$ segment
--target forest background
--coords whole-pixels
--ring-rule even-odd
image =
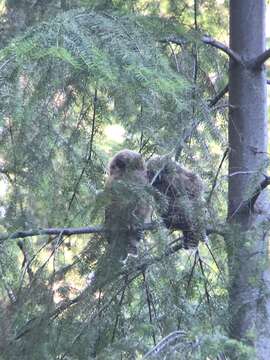
[[[242,266],[236,267],[237,258],[230,248],[242,237],[241,229],[227,222],[228,200],[228,158],[230,151],[228,139],[229,106],[228,87],[229,60],[227,54],[213,46],[213,38],[224,44],[229,42],[229,2],[225,0],[69,0],[44,1],[34,0],[8,0],[0,2],[0,301],[0,359],[181,359],[269,359],[270,348],[257,328],[245,323],[247,318],[256,323],[258,315],[251,311],[242,316],[244,332],[237,335],[232,325],[236,309],[227,306],[233,303],[233,277],[241,289],[241,279],[233,276]],[[201,176],[205,184],[205,194],[209,215],[209,244],[199,244],[199,251],[187,251],[178,246],[181,233],[166,231],[157,214],[153,217],[157,225],[145,231],[145,241],[141,242],[139,257],[125,265],[110,283],[105,283],[99,291],[91,289],[93,274],[106,265],[106,242],[101,231],[106,203],[102,193],[106,179],[106,166],[113,154],[124,147],[139,151],[147,160],[155,154],[167,154]],[[253,199],[254,189],[263,176],[267,180],[268,156],[251,174],[244,195],[245,199]],[[257,228],[248,229],[248,236],[263,232],[267,239],[269,224],[268,217]],[[249,284],[254,291],[261,287],[261,281],[254,275]],[[268,290],[256,300],[257,308],[269,295]],[[255,267],[263,270],[266,266],[262,255]],[[266,21],[268,48],[270,26]],[[270,317],[266,309],[265,317],[270,325]],[[265,62],[269,80],[269,64]]]

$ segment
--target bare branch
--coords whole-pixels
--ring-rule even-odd
[[[31,281],[32,281],[34,277],[34,274],[30,265],[31,263],[31,259],[23,241],[21,240],[20,239],[17,243],[18,246],[22,252],[24,258],[23,261],[22,268],[25,268],[28,274],[30,282]]]
[[[160,40],[160,42],[165,43],[171,43],[182,46],[183,45],[187,42],[184,38],[180,38],[172,35]]]
[[[90,226],[90,227],[68,228],[47,228],[32,230],[21,231],[17,231],[11,234],[0,234],[0,241],[4,241],[10,239],[14,239],[30,237],[36,236],[49,235],[61,235],[59,234],[66,235],[86,234],[95,233],[101,233],[104,231],[102,227],[103,226]]]
[[[222,51],[228,55],[229,57],[235,61],[240,64],[243,64],[243,61],[241,57],[238,53],[234,51],[224,44],[218,41],[217,41],[211,37],[207,36],[203,36],[202,39],[202,41],[206,44],[210,45]]]
[[[250,61],[249,66],[254,70],[260,70],[264,63],[269,59],[270,59],[270,49],[268,49],[261,54],[252,60]]]
[[[186,334],[184,331],[178,330],[171,333],[164,338],[153,348],[144,355],[143,360],[153,356],[154,355],[155,357],[162,351],[166,348],[176,343],[182,338],[186,336]]]
[[[227,84],[213,99],[209,101],[209,107],[214,107],[217,103],[229,90],[229,85]]]
[[[150,291],[149,286],[146,280],[146,274],[144,270],[142,273],[143,278],[143,282],[146,294],[146,298],[148,307],[149,319],[150,324],[153,326],[153,321],[152,309],[152,307],[154,311],[154,305],[152,299],[152,295]],[[152,332],[152,337],[154,345],[156,346],[156,338],[155,334],[154,327],[153,327]]]
[[[36,236],[53,235],[60,235],[64,236],[71,235],[78,235],[96,233],[103,233],[106,231],[102,225],[98,225],[96,226],[83,227],[73,228],[75,227],[67,228],[43,228],[32,230],[21,231],[17,231],[11,234],[0,234],[0,242],[10,239],[14,239],[30,237]],[[158,224],[152,223],[148,223],[143,225],[143,230],[152,230],[156,228]]]
[[[219,100],[229,91],[229,85],[227,84],[213,99],[209,100],[209,107],[214,107]],[[270,80],[267,80],[267,84],[270,85]]]
[[[229,148],[227,148],[224,153],[216,173],[211,190],[209,196],[207,200],[207,203],[209,206],[212,196],[217,184],[217,180],[221,169],[224,162],[227,157],[229,152]]]
[[[260,194],[266,187],[270,185],[270,176],[268,176],[264,175],[265,179],[262,181],[254,192],[254,193],[252,197],[248,202],[251,209],[253,209],[256,201]]]
[[[97,225],[95,226],[84,227],[58,228],[42,228],[33,230],[17,231],[11,234],[5,233],[0,234],[0,243],[10,239],[16,239],[29,237],[51,235],[55,235],[68,236],[75,235],[92,234],[94,233],[101,234],[105,232],[105,228],[101,225]],[[150,223],[145,223],[142,228],[142,230],[147,231],[151,231],[157,229],[159,225],[155,222]],[[215,228],[207,228],[207,234],[218,234],[222,236],[224,235],[223,229]]]

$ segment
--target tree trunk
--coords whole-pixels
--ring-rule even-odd
[[[8,45],[11,39],[23,32],[29,27],[40,22],[46,18],[45,13],[50,10],[56,14],[59,9],[58,1],[46,0],[48,1],[22,0],[6,0],[5,5],[6,9],[5,13],[1,15],[0,20],[0,49]],[[61,5],[65,2],[62,0]],[[61,9],[65,10],[64,8]]]
[[[242,63],[231,59],[229,79],[229,144],[230,148],[229,161],[229,190],[228,221],[233,225],[231,235],[227,239],[229,263],[230,283],[229,296],[230,334],[234,339],[242,340],[255,347],[257,358],[261,360],[270,359],[270,301],[269,297],[270,289],[268,266],[267,241],[267,236],[260,223],[266,219],[268,211],[266,205],[267,201],[265,191],[261,193],[254,206],[249,200],[252,196],[250,191],[251,184],[254,185],[253,192],[263,179],[265,171],[267,148],[267,114],[266,75],[263,65],[258,69],[251,68],[251,60],[265,51],[265,0],[230,0],[230,48],[242,57]]]

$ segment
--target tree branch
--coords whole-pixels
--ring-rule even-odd
[[[11,234],[0,234],[0,242],[3,241],[10,239],[14,239],[30,237],[36,236],[49,235],[61,235],[59,234],[66,235],[86,234],[95,233],[101,233],[104,231],[102,227],[103,226],[90,226],[90,227],[68,228],[47,228],[31,230],[21,231],[17,231]]]
[[[71,235],[78,235],[96,233],[102,233],[106,231],[102,225],[98,225],[96,226],[82,227],[74,228],[76,227],[64,228],[42,228],[33,230],[19,231],[9,234],[0,234],[0,242],[10,239],[14,239],[30,237],[36,236],[51,235],[60,235],[64,236]],[[158,227],[156,223],[147,223],[143,225],[143,230],[152,230]]]
[[[66,310],[74,306],[92,294],[97,290],[97,285],[94,281],[94,283],[88,285],[79,295],[72,299],[66,301],[62,301],[54,310],[45,317],[44,315],[39,316],[35,316],[29,320],[19,330],[15,336],[13,340],[18,340],[26,335],[33,330],[45,319],[48,321],[53,321]],[[148,267],[156,263],[161,261],[165,258],[182,249],[183,248],[182,243],[179,238],[178,243],[172,246],[168,246],[164,253],[160,256],[156,256],[149,259],[144,260],[136,266],[131,268],[128,272],[122,269],[116,274],[114,280],[124,275],[125,281],[124,286],[119,288],[121,289],[115,293],[117,295],[122,292],[124,288],[140,275],[141,273],[145,272]],[[105,281],[102,286],[98,285],[100,290],[108,284]],[[115,297],[113,296],[107,304],[111,303]],[[106,303],[99,311],[106,307]],[[97,316],[97,313],[94,313],[93,317]],[[129,279],[127,283],[126,279]]]
[[[209,106],[210,108],[215,106],[220,99],[229,91],[229,84],[227,84],[214,98],[209,100]],[[267,80],[267,84],[270,85],[270,80]]]
[[[236,62],[240,64],[244,64],[243,63],[241,56],[238,53],[234,51],[224,44],[218,41],[217,41],[211,37],[207,36],[203,36],[202,39],[202,41],[206,44],[210,45],[224,52],[225,53],[232,59]]]
[[[22,252],[24,258],[23,261],[22,268],[25,268],[28,274],[30,282],[33,280],[34,276],[34,274],[30,265],[31,263],[31,259],[23,241],[24,240],[19,240],[17,243],[18,246]]]
[[[186,334],[185,332],[181,330],[178,330],[171,333],[164,338],[153,348],[148,351],[144,356],[142,360],[144,360],[148,358],[152,358],[152,355],[154,355],[154,357],[157,357],[160,352],[169,347],[180,341],[180,338],[182,338],[186,336]]]
[[[262,181],[254,192],[254,194],[250,200],[248,201],[249,205],[250,208],[253,209],[257,199],[262,191],[269,185],[270,185],[270,176],[263,175],[265,176],[265,179]]]
[[[134,267],[130,268],[128,272],[122,269],[116,274],[114,280],[124,275],[125,279],[128,279],[128,284],[126,280],[125,283],[116,294],[117,295],[123,291],[126,286],[139,276],[141,273],[145,273],[146,269],[150,266],[154,264],[162,261],[166,258],[179,251],[183,249],[183,239],[179,238],[176,244],[171,243],[165,250],[163,254],[159,256],[154,256],[150,258],[145,259]],[[68,309],[83,300],[92,293],[94,293],[97,289],[97,283],[92,283],[87,286],[80,294],[73,299],[66,301],[61,302],[56,309],[55,309],[46,317],[48,321],[53,321],[61,314]],[[29,320],[27,322],[17,333],[14,338],[14,340],[18,340],[26,335],[30,332],[34,330],[39,323],[44,319],[44,316],[36,316]],[[152,223],[150,224],[145,224],[145,226],[148,230],[152,228],[156,228],[158,226]],[[99,287],[100,290],[107,284],[106,282]],[[94,227],[90,228],[77,228],[79,229],[93,229]],[[195,255],[195,259],[197,259],[198,249]],[[209,233],[214,233],[214,231],[209,230]],[[115,298],[112,297],[108,304]],[[101,228],[99,228],[98,232],[101,232]],[[92,316],[97,316],[97,313]],[[105,303],[104,308],[107,307]],[[209,249],[208,244],[207,247]]]
[[[210,193],[206,202],[208,202],[207,203],[209,207],[210,202],[216,186],[217,184],[217,180],[223,164],[227,157],[229,153],[229,148],[227,148],[224,153],[220,163],[218,167],[217,172],[214,179],[212,187]]]
[[[161,43],[171,43],[182,46],[182,45],[186,44],[187,41],[184,38],[180,38],[172,35],[170,36],[169,36],[165,38],[160,40]]]
[[[265,62],[269,59],[270,59],[270,49],[268,49],[261,54],[252,60],[250,61],[249,66],[254,70],[259,70]]]
[[[229,91],[229,85],[227,84],[213,99],[209,101],[209,107],[211,107],[215,106],[218,101]]]
[[[0,243],[10,239],[16,239],[29,237],[49,235],[58,235],[65,236],[78,235],[98,233],[104,233],[105,231],[103,225],[97,225],[95,226],[84,227],[56,228],[42,228],[33,230],[17,231],[11,234],[5,233],[0,233]],[[150,223],[145,223],[142,228],[142,230],[147,231],[151,231],[157,229],[159,225],[155,222]],[[224,236],[222,229],[216,228],[207,228],[207,234],[216,234]]]

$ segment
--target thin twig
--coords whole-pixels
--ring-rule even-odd
[[[93,102],[93,110],[92,125],[90,141],[90,146],[89,153],[86,160],[85,164],[83,168],[75,185],[73,193],[68,206],[68,210],[70,210],[74,200],[78,191],[78,188],[85,172],[88,164],[91,161],[92,157],[93,143],[95,131],[96,114],[97,102],[97,89],[95,89],[94,97]]]
[[[158,262],[182,249],[182,242],[173,246],[167,248],[162,256],[157,256],[150,259],[146,259],[132,269],[128,274],[126,270],[120,270],[115,276],[115,280],[120,276],[124,276],[128,280],[121,289],[127,286],[143,272],[145,272],[148,267]],[[93,286],[90,284],[77,296],[73,299],[61,302],[58,307],[47,316],[47,320],[52,321],[59,317],[63,312],[77,304],[88,296],[89,296],[89,291],[93,293],[96,289],[96,284]],[[42,315],[40,316],[35,316],[28,321],[17,333],[14,340],[18,340],[26,335],[30,332],[33,331],[40,322],[45,317]],[[120,291],[115,294],[117,295],[122,292]],[[105,283],[101,286],[103,287],[107,284]],[[104,309],[106,304],[101,308]],[[114,300],[112,298],[110,302]],[[78,340],[76,336],[76,341]]]
[[[128,277],[126,277],[125,282],[126,286],[124,286],[122,291],[120,299],[118,304],[119,310],[117,311],[115,323],[111,340],[111,343],[113,343],[115,338],[117,328],[119,320],[121,307],[124,299],[125,293],[127,287],[128,281]]]
[[[23,241],[21,240],[20,239],[17,243],[18,246],[22,252],[24,258],[23,261],[22,268],[25,268],[28,274],[30,282],[33,280],[34,274],[30,265],[31,263],[31,259]]]
[[[86,329],[91,325],[93,320],[98,316],[106,309],[108,308],[108,307],[117,297],[123,290],[125,288],[135,280],[139,275],[140,274],[136,274],[135,276],[128,280],[128,282],[125,282],[125,284],[117,290],[110,300],[101,307],[98,312],[89,317],[82,328],[73,340],[68,348],[68,350],[59,358],[62,360],[66,358],[68,354],[68,352],[80,338],[85,332]]]
[[[145,288],[147,303],[148,307],[149,319],[151,326],[153,323],[152,315],[151,302],[152,304],[151,297],[151,293],[150,293],[148,285],[146,281],[146,274],[144,270],[142,273],[144,286]],[[152,331],[152,336],[154,345],[156,345],[156,339],[154,329]]]
[[[191,283],[191,281],[193,277],[193,275],[195,268],[198,258],[198,251],[196,251],[195,254],[194,260],[191,270],[188,280],[186,291],[186,295],[188,295],[189,288]]]
[[[225,282],[223,275],[223,272],[222,272],[218,263],[213,253],[213,252],[210,247],[207,243],[207,241],[205,244],[214,262],[216,266],[219,271],[223,281]]]
[[[182,46],[182,45],[186,44],[187,41],[184,38],[180,38],[172,35],[170,36],[169,36],[165,38],[160,40],[161,43],[171,43]]]
[[[232,59],[239,64],[243,64],[243,61],[241,57],[238,53],[234,51],[226,45],[216,40],[209,36],[203,36],[202,39],[202,41],[206,44],[210,45],[224,52],[225,53]]]
[[[207,205],[209,205],[214,191],[216,187],[218,177],[221,170],[223,164],[228,155],[229,151],[229,148],[227,148],[224,153],[221,161],[218,168],[217,172],[215,176],[211,190],[209,196],[207,200]]]
[[[21,231],[17,231],[11,234],[0,234],[0,241],[4,241],[10,239],[14,239],[30,237],[36,236],[51,235],[58,235],[62,233],[63,236],[69,235],[84,234],[96,233],[100,233],[104,232],[103,226],[97,226],[82,227],[76,228],[47,228],[32,230]]]
[[[227,84],[213,99],[209,101],[209,106],[210,108],[215,106],[220,99],[224,97],[223,96],[229,91],[229,85]]]
[[[178,330],[171,333],[164,338],[152,349],[145,354],[142,360],[144,360],[148,358],[153,355],[156,357],[156,355],[162,351],[180,338],[186,335],[187,334],[183,331]]]
[[[204,271],[202,260],[199,254],[198,255],[198,259],[202,275],[203,275],[204,281],[205,294],[207,299],[207,302],[209,306],[210,316],[211,316],[210,299],[211,298],[207,287],[207,283],[208,281]]]

